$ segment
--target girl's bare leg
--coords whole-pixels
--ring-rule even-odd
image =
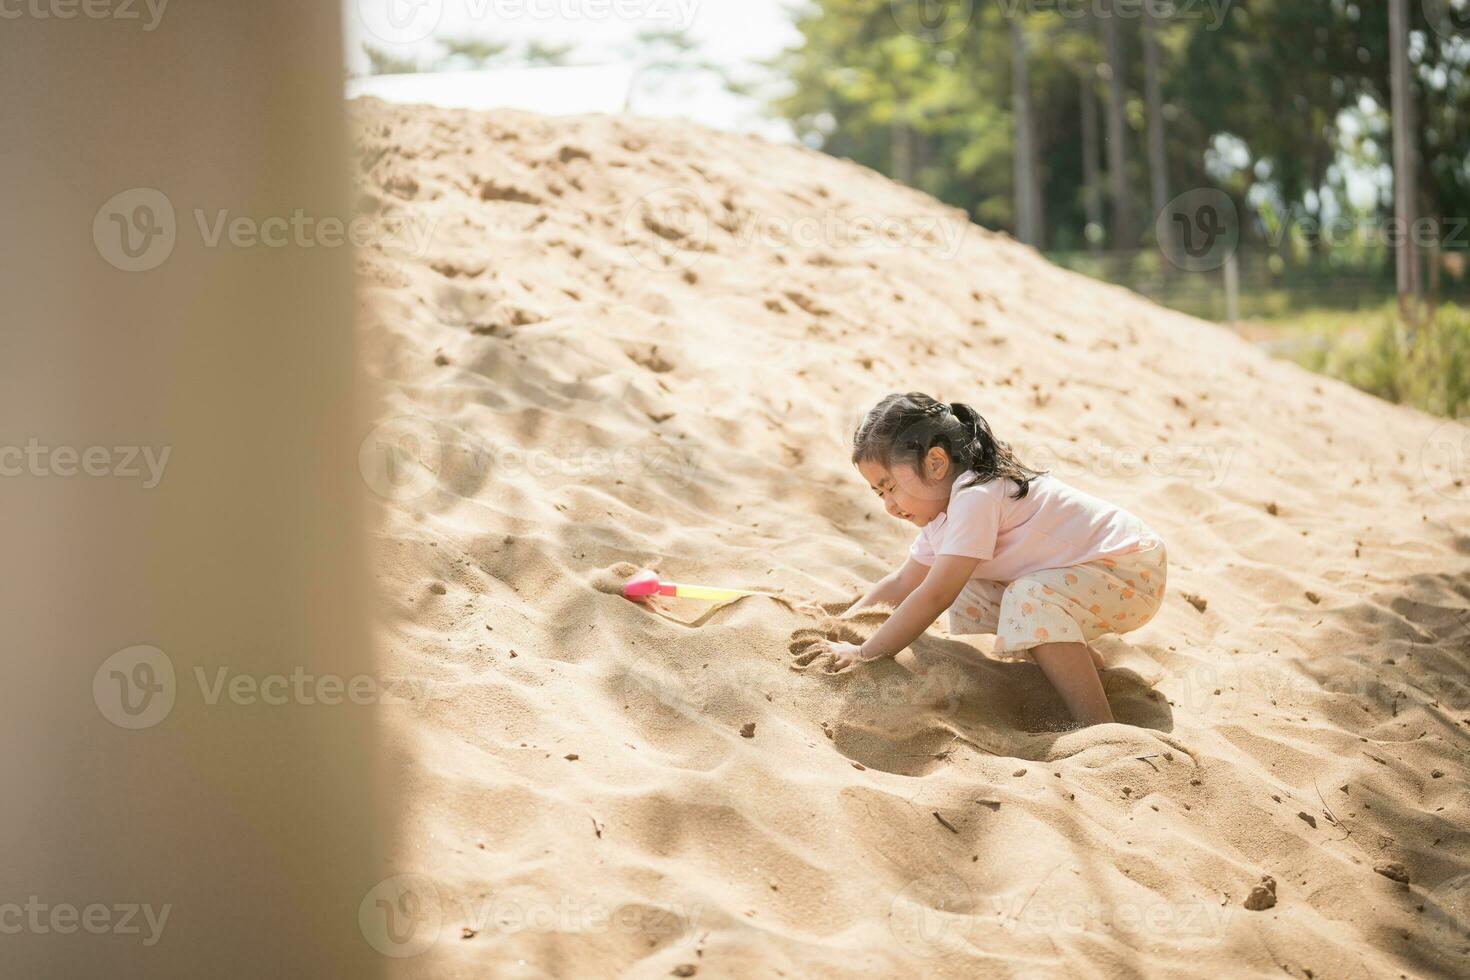
[[[1048,679],[1059,693],[1073,717],[1080,725],[1087,726],[1115,721],[1094,662],[1095,655],[1086,644],[1074,642],[1041,643],[1032,649],[1032,654]]]

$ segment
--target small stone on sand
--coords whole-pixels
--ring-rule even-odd
[[[1383,861],[1374,865],[1374,871],[1383,876],[1392,880],[1406,885],[1410,883],[1410,876],[1406,867],[1400,862]]]
[[[1258,911],[1269,909],[1277,904],[1276,883],[1273,877],[1267,875],[1262,877],[1260,883],[1253,887],[1243,904],[1247,910]]]

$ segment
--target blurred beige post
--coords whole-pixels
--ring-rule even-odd
[[[359,703],[376,674],[366,620],[358,447],[362,438],[353,347],[351,249],[292,216],[346,218],[351,204],[342,93],[340,4],[274,0],[227,3],[40,3],[7,5],[0,28],[0,180],[4,218],[0,264],[0,519],[4,529],[4,754],[0,817],[5,843],[0,889],[0,975],[19,977],[374,977],[384,961],[365,940],[357,918],[381,841],[372,770],[376,705]]]

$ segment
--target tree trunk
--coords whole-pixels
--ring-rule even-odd
[[[1427,263],[1426,316],[1432,319],[1439,303],[1441,287],[1441,272],[1442,258],[1440,241],[1437,237],[1426,251]]]
[[[1395,221],[1399,239],[1396,249],[1396,275],[1400,314],[1412,320],[1419,290],[1416,247],[1413,238],[1415,192],[1414,149],[1411,137],[1412,129],[1410,87],[1407,51],[1408,31],[1406,0],[1390,0],[1389,15],[1391,71],[1392,158],[1394,181]]]
[[[1416,241],[1416,251],[1421,260],[1418,296],[1424,305],[1426,319],[1432,319],[1440,301],[1441,275],[1443,264],[1443,237],[1444,231],[1440,204],[1432,190],[1432,183],[1420,184],[1416,211],[1425,223],[1428,234],[1420,241]]]
[[[1137,244],[1137,234],[1134,223],[1133,206],[1126,173],[1126,124],[1123,86],[1125,77],[1121,35],[1116,0],[1108,5],[1108,15],[1102,20],[1107,66],[1108,97],[1106,118],[1108,163],[1113,201],[1113,233],[1112,246],[1116,249],[1133,249]]]
[[[1013,157],[1013,191],[1015,203],[1017,239],[1026,244],[1040,247],[1040,225],[1037,157],[1030,96],[1025,35],[1018,17],[1012,17],[1010,21],[1012,64],[1014,136]]]
[[[908,125],[900,118],[896,116],[891,124],[890,135],[891,168],[893,179],[906,185],[912,185],[914,174],[911,135]]]
[[[1312,177],[1312,188],[1317,195],[1318,205],[1317,217],[1318,221],[1318,232],[1313,243],[1319,265],[1325,265],[1332,250],[1329,235],[1323,233],[1320,224],[1323,216],[1322,199],[1322,189],[1326,178],[1327,154],[1322,146],[1316,146],[1313,152]]]
[[[1148,127],[1148,153],[1152,214],[1155,219],[1162,213],[1168,201],[1168,179],[1157,38],[1157,26],[1148,5],[1145,5],[1142,25],[1145,57],[1145,91]]]
[[[1100,164],[1098,158],[1098,124],[1097,99],[1094,86],[1096,65],[1088,65],[1086,73],[1080,77],[1079,96],[1081,111],[1081,133],[1084,186],[1084,204],[1087,226],[1083,233],[1091,251],[1100,251],[1104,231],[1103,194]]]

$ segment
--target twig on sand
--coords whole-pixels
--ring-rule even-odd
[[[1133,757],[1138,761],[1143,761],[1156,771],[1159,771],[1158,767],[1149,760],[1159,757],[1162,753],[1151,753],[1137,757]]]
[[[938,822],[952,833],[958,835],[959,831],[937,811],[933,811],[932,814]]]
[[[1324,813],[1333,824],[1345,830],[1345,834],[1343,838],[1334,839],[1337,841],[1345,840],[1352,836],[1352,831],[1344,825],[1326,803],[1322,795],[1314,777],[1313,782],[1315,792],[1316,791]]]
[[[1018,921],[1026,908],[1039,890],[1046,882],[1062,865],[1058,864],[1052,868],[1032,890],[1025,901],[1015,915],[1015,919]]]

